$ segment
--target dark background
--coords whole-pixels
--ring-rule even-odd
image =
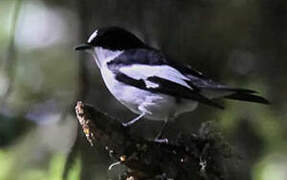
[[[230,85],[258,90],[261,94],[272,102],[271,106],[229,101],[224,102],[226,109],[222,111],[201,105],[194,112],[181,115],[168,129],[167,136],[176,136],[178,132],[192,133],[197,131],[202,122],[211,121],[216,124],[238,158],[234,158],[228,168],[229,179],[276,180],[285,180],[287,176],[287,130],[286,76],[287,36],[287,1],[283,0],[159,0],[81,0],[0,0],[0,160],[0,179],[38,179],[49,180],[61,179],[63,174],[68,179],[104,179],[117,176],[122,167],[117,167],[111,171],[106,170],[111,162],[104,151],[100,148],[91,149],[81,133],[77,137],[78,125],[72,108],[77,100],[92,104],[99,109],[119,118],[124,122],[136,117],[113,98],[105,87],[95,63],[89,55],[73,51],[74,46],[87,40],[88,36],[98,27],[115,25],[123,27],[133,32],[147,43],[162,50],[174,59],[183,63],[189,64],[216,80]],[[144,120],[135,125],[134,129],[137,133],[152,138],[160,124]]]

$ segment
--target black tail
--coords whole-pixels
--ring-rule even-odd
[[[255,95],[250,92],[238,91],[240,92],[237,92],[231,95],[225,96],[224,98],[236,100],[252,102],[264,104],[270,104],[270,102],[266,99],[260,96],[256,95]]]

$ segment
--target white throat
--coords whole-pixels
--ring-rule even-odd
[[[109,62],[117,57],[123,53],[123,51],[117,50],[111,50],[100,47],[95,47],[93,51],[91,52],[99,68],[100,68],[105,64]]]

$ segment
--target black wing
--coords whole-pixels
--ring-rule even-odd
[[[222,92],[222,94],[227,93],[227,94],[222,96],[221,98],[244,101],[259,103],[264,104],[270,104],[270,102],[266,99],[260,96],[253,94],[258,92],[253,90],[241,88],[235,88],[224,85],[223,85],[212,80],[200,72],[193,69],[189,66],[186,66],[174,63],[172,66],[177,69],[181,72],[187,77],[190,79],[186,81],[188,85],[196,89],[203,94],[207,91],[216,93]]]
[[[249,89],[233,88],[220,84],[210,79],[206,76],[200,72],[193,69],[189,66],[185,66],[175,62],[167,58],[164,54],[157,50],[150,48],[143,48],[141,49],[131,49],[126,51],[114,60],[109,62],[108,66],[110,70],[114,71],[118,80],[126,84],[135,86],[136,87],[147,90],[152,91],[155,93],[161,93],[171,95],[179,98],[183,98],[192,99],[200,102],[206,104],[221,108],[223,107],[209,99],[213,97],[205,96],[204,91],[211,91],[216,93],[220,92],[231,92],[224,98],[233,99],[267,104],[269,103],[266,99],[252,94],[257,92]],[[130,66],[135,64],[153,66],[165,66],[167,65],[179,71],[182,75],[186,77],[185,81],[191,88],[186,87],[181,84],[169,80],[169,77],[160,77],[156,76],[146,77],[142,79],[135,78],[119,71],[120,68],[124,66]],[[147,87],[145,80],[148,80],[159,85],[155,88]]]
[[[204,104],[223,109],[223,106],[222,106],[198,93],[198,92],[169,80],[154,76],[148,77],[145,81],[144,79],[140,79],[138,80],[128,76],[120,72],[116,72],[116,79],[119,81],[128,85],[134,86],[141,89],[149,91],[155,93],[160,93],[173,96],[173,97],[181,99],[191,99],[199,102]],[[157,84],[159,86],[155,87],[148,87],[146,83],[146,80]]]

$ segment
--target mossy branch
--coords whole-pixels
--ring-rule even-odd
[[[122,126],[120,122],[101,112],[89,105],[84,104],[79,101],[76,106],[76,113],[79,121],[90,145],[100,144],[108,151],[111,156],[119,161],[119,163],[124,165],[129,169],[122,177],[125,179],[194,179],[198,180],[203,179],[221,180],[225,179],[224,174],[223,160],[227,157],[226,144],[222,142],[217,133],[210,131],[210,127],[206,124],[202,127],[197,135],[181,135],[175,142],[163,143],[155,142],[146,140],[140,137],[136,137],[129,132],[129,128]]]

